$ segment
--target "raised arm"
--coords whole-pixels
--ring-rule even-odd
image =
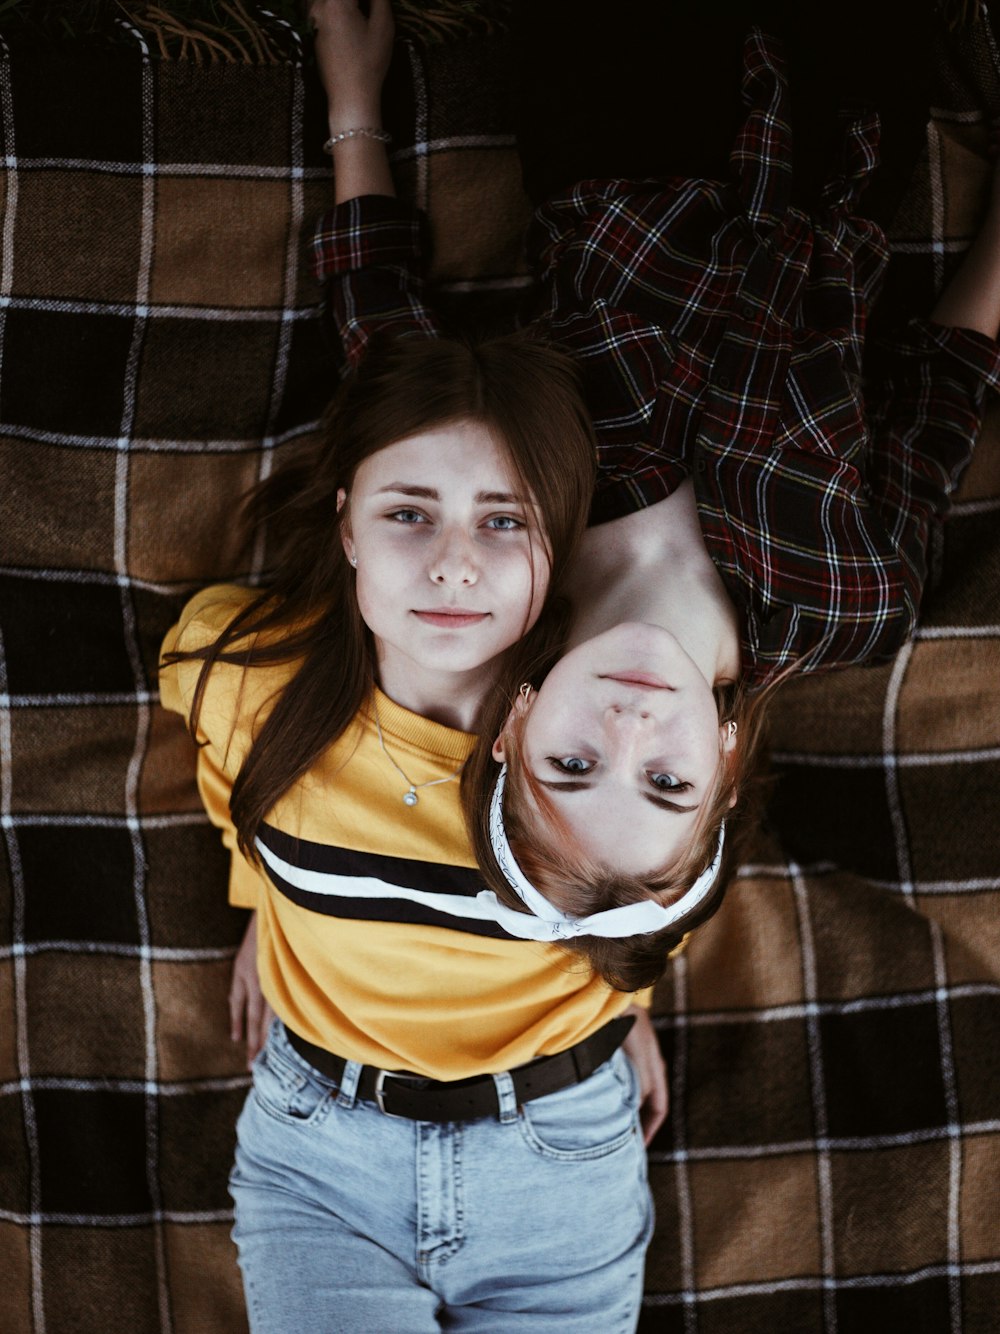
[[[372,0],[367,17],[355,0],[312,0],[310,15],[316,27],[317,60],[328,101],[328,116],[334,171],[334,207],[320,219],[313,238],[313,272],[328,284],[329,310],[348,362],[357,366],[371,337],[375,334],[437,336],[438,322],[424,300],[424,272],[427,248],[427,221],[415,208],[396,199],[382,130],[381,89],[391,59],[393,27],[389,0]]]
[[[364,195],[394,196],[394,187],[382,132],[381,91],[391,58],[394,27],[389,0],[371,0],[366,18],[356,0],[312,0],[308,13],[316,31],[315,46],[320,75],[327,96],[330,151],[334,161],[336,204]]]

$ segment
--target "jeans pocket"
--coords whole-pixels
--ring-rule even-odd
[[[337,1087],[305,1062],[289,1045],[283,1031],[275,1024],[267,1042],[253,1064],[253,1096],[260,1108],[270,1116],[284,1122],[300,1124],[315,1123],[324,1118],[337,1093]]]
[[[525,1140],[534,1151],[546,1157],[568,1161],[598,1158],[615,1152],[635,1142],[638,1130],[636,1082],[627,1057],[621,1050],[583,1082],[527,1102],[520,1109],[519,1124]]]

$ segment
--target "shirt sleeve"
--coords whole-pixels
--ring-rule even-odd
[[[1000,345],[976,331],[939,325],[926,321],[912,321],[889,352],[876,402],[870,416],[872,435],[867,474],[872,501],[880,511],[891,541],[899,554],[910,606],[914,619],[927,577],[927,556],[932,524],[946,513],[949,500],[970,462],[980,430],[986,389],[1000,389]]]
[[[378,332],[398,336],[438,337],[438,321],[425,302],[425,273],[429,248],[426,215],[392,196],[370,195],[350,199],[327,212],[319,221],[312,242],[312,266],[315,277],[328,283],[329,310],[350,366],[358,366],[370,338]]]
[[[198,730],[197,781],[200,796],[210,821],[220,831],[223,844],[230,855],[229,900],[233,906],[252,909],[257,907],[261,882],[259,874],[238,849],[236,831],[229,811],[233,780],[227,768],[232,737],[231,698],[222,709],[211,690],[204,697]],[[240,606],[246,595],[235,589],[210,588],[192,599],[184,609],[180,621],[168,631],[161,648],[161,657],[182,647],[190,648],[211,642]],[[160,699],[163,706],[189,722],[195,689],[202,665],[200,660],[189,659],[161,666],[159,674]],[[224,740],[224,748],[219,750],[213,737]]]

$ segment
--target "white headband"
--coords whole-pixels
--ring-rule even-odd
[[[539,941],[555,941],[585,935],[620,938],[662,930],[688,914],[701,904],[715,884],[720,867],[724,842],[724,823],[720,828],[716,851],[711,864],[680,899],[666,907],[651,899],[581,917],[568,916],[549,901],[530,883],[518,864],[507,838],[502,805],[508,766],[503,764],[494,789],[489,812],[489,831],[493,851],[502,873],[532,914],[528,915],[514,910],[501,903],[491,890],[480,891],[477,897],[511,936]]]

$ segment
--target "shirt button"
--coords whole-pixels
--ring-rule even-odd
[[[703,458],[699,458],[695,464],[696,473],[703,474],[707,471],[707,463]]]
[[[729,389],[731,383],[729,378],[725,376],[719,376],[716,380],[716,387],[723,390]]]

